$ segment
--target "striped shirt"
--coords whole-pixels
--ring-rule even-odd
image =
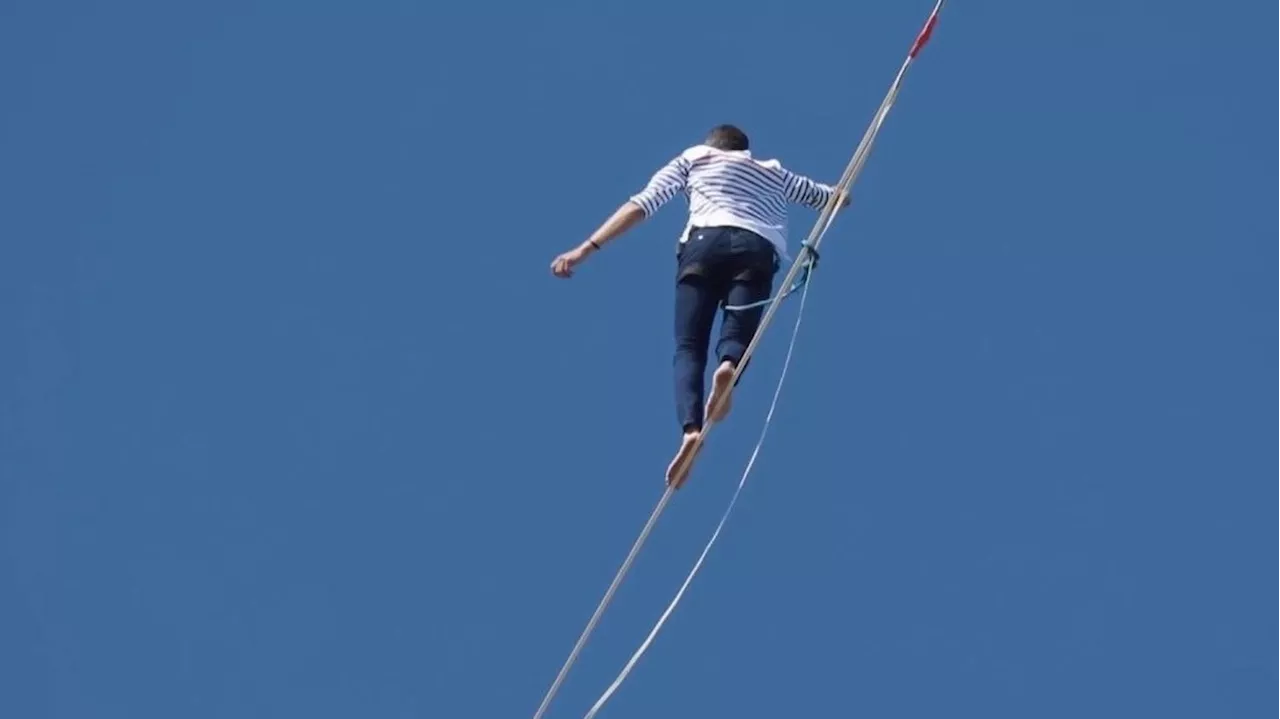
[[[787,258],[787,214],[789,202],[821,210],[835,191],[832,187],[787,170],[776,160],[761,161],[753,158],[749,151],[724,151],[703,144],[687,149],[654,174],[644,189],[630,198],[649,217],[681,191],[687,196],[689,204],[689,220],[679,242],[685,242],[691,230],[698,227],[731,226],[751,230],[771,241],[781,257]]]

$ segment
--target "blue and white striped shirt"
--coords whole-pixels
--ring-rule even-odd
[[[787,257],[787,212],[789,203],[801,204],[819,210],[830,200],[834,188],[785,169],[778,160],[759,161],[753,158],[749,151],[727,151],[700,144],[686,150],[657,172],[642,191],[630,198],[649,217],[679,192],[685,193],[689,202],[689,220],[679,242],[686,242],[691,229],[697,227],[730,226],[748,229],[773,242],[781,257]]]

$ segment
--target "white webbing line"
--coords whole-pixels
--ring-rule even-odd
[[[609,604],[638,553],[673,494],[673,487],[668,487],[648,519],[641,532],[573,648],[535,714],[535,719],[540,719],[544,714],[602,615]]]
[[[621,672],[586,714],[584,719],[592,719],[616,691],[648,648],[678,604],[718,538],[728,519],[753,468],[762,447],[775,412],[793,355],[812,278],[802,288],[797,315],[780,375],[759,437],[728,505],[709,540],[676,594],[646,638],[627,663]]]
[[[871,146],[896,96],[906,71],[918,51],[928,39],[928,34],[946,0],[938,0],[925,26],[900,69],[887,95],[836,186],[836,190],[822,211],[795,261],[779,287],[790,287],[807,259],[818,247],[827,230],[831,225],[849,189],[864,165]],[[624,577],[657,521],[665,509],[677,487],[669,484],[627,556],[534,715],[534,719],[541,719],[552,701]],[[736,384],[777,311],[782,297],[780,292],[768,306],[757,330],[736,368],[730,387]],[[695,459],[715,422],[708,417],[692,451],[677,473],[687,470],[687,464]],[[619,679],[625,678],[628,668]]]
[[[770,426],[794,351],[812,276],[804,286],[795,323],[778,382],[758,440],[728,505],[713,533],[679,589],[646,638],[625,665],[620,673],[585,715],[583,719],[592,719],[617,690],[647,650],[684,595],[725,525],[753,468]],[[839,182],[832,198],[824,208],[801,252],[781,286],[790,286],[805,259],[805,254],[817,249],[831,225],[844,197],[864,166],[873,144],[897,96],[907,69],[927,39],[946,0],[938,0],[925,25],[900,69]],[[769,308],[735,373],[734,382],[776,311],[779,301],[775,300]]]

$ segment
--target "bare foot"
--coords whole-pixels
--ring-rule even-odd
[[[729,414],[732,404],[733,377],[735,368],[732,362],[727,360],[722,362],[713,374],[712,387],[707,406],[707,414],[711,421],[720,422]]]
[[[682,485],[686,478],[692,465],[694,450],[697,444],[697,440],[701,432],[696,430],[684,434],[681,446],[669,466],[666,475],[667,484],[677,489]]]

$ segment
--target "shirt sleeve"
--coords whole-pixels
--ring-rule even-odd
[[[685,190],[691,162],[683,154],[672,160],[654,174],[642,191],[629,199],[639,206],[647,217],[652,215],[680,192]]]
[[[820,210],[829,202],[835,190],[832,186],[817,182],[805,176],[790,171],[785,169],[781,169],[783,177],[784,193],[789,201]]]

